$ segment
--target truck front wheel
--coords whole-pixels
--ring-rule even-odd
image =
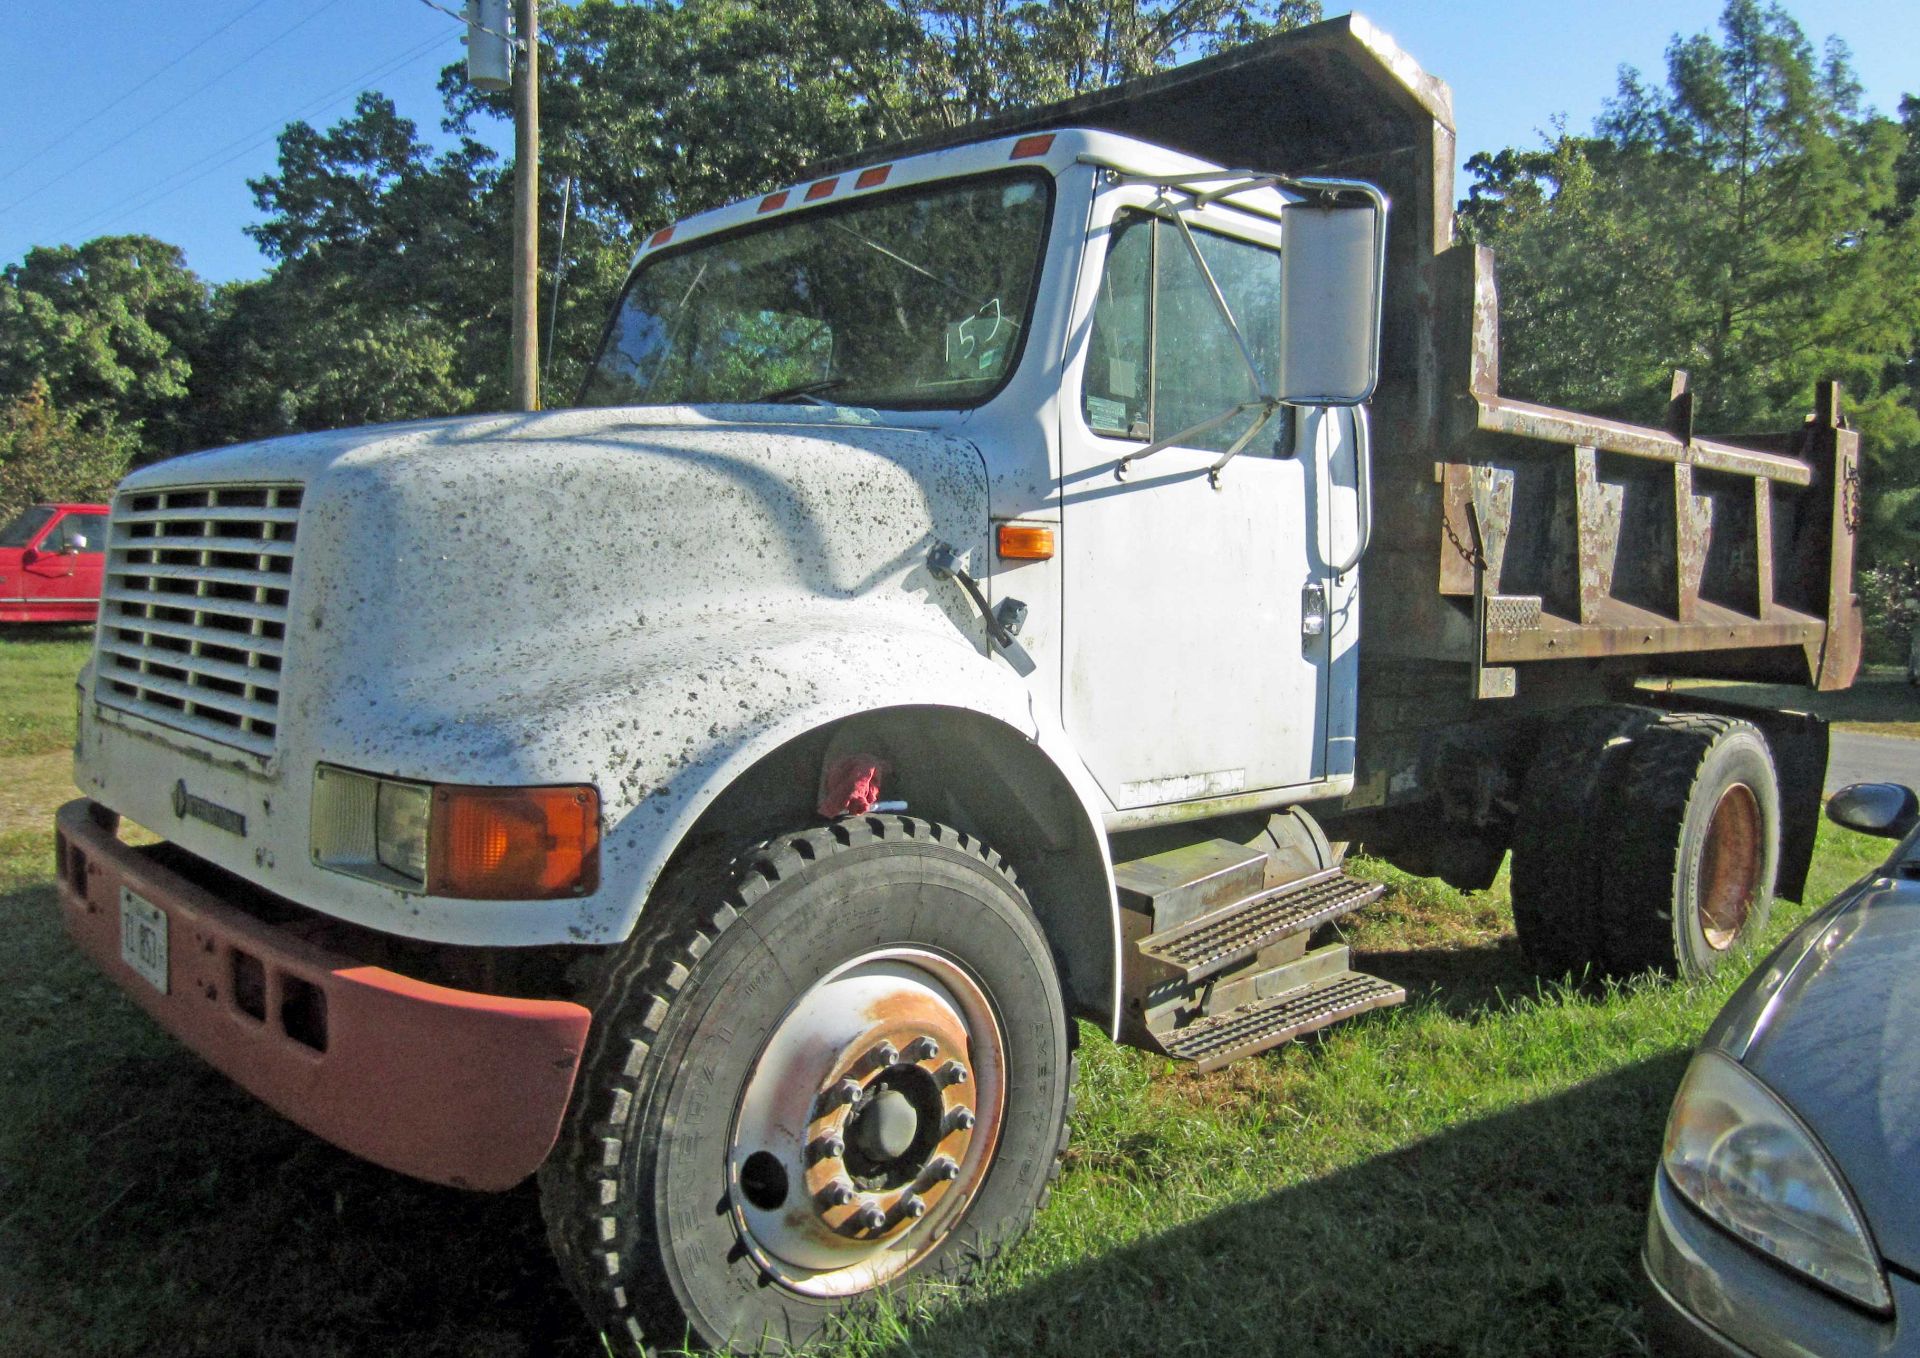
[[[641,930],[607,970],[594,1004],[595,1030],[561,1143],[541,1173],[542,1203],[553,1242],[576,1294],[607,1337],[638,1350],[646,1342],[783,1349],[805,1343],[844,1307],[910,1275],[952,1277],[1018,1235],[1042,1200],[1062,1148],[1072,1069],[1071,1033],[1050,951],[1023,893],[996,854],[962,832],[902,816],[873,816],[791,834],[681,879],[651,904]]]
[[[1771,751],[1762,733],[1750,723],[1725,716],[1674,713],[1638,733],[1629,754],[1603,868],[1602,935],[1608,969],[1620,975],[1651,969],[1682,976],[1707,975],[1737,947],[1763,934],[1772,904],[1780,845],[1779,792]]]

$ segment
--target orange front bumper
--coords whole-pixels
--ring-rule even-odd
[[[397,1171],[438,1183],[497,1192],[517,1184],[539,1167],[557,1138],[590,1023],[589,1010],[569,1002],[498,997],[427,984],[314,945],[228,904],[122,841],[95,819],[91,803],[80,799],[62,807],[57,817],[61,900],[66,931],[86,954],[162,1026],[219,1070],[284,1116],[349,1152]],[[163,992],[122,959],[122,889],[132,892],[167,916],[167,988]]]

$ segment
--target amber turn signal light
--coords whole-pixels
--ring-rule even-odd
[[[468,899],[546,899],[582,895],[597,888],[600,820],[597,790],[590,786],[512,788],[439,786],[433,790],[428,894]]]
[[[1002,559],[1017,560],[1043,560],[1052,558],[1055,553],[1054,531],[1051,526],[1019,523],[1006,523],[999,526],[997,538],[998,554]]]

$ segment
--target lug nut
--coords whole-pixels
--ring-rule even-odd
[[[845,1153],[845,1141],[838,1133],[829,1133],[813,1141],[811,1148],[812,1156],[816,1161],[842,1158]]]
[[[872,1065],[883,1068],[895,1065],[900,1060],[900,1054],[890,1041],[882,1041],[869,1052],[869,1059]]]
[[[969,1107],[959,1106],[948,1111],[945,1120],[946,1128],[950,1131],[969,1131],[975,1124],[975,1115]]]
[[[885,1224],[885,1216],[877,1206],[868,1204],[861,1207],[852,1217],[853,1224],[861,1230],[871,1232],[881,1230]]]
[[[903,1059],[916,1063],[934,1059],[939,1055],[939,1047],[936,1041],[930,1037],[922,1036],[908,1044],[903,1053]]]
[[[916,1195],[909,1193],[902,1198],[899,1205],[900,1212],[907,1218],[916,1220],[924,1216],[927,1210],[927,1204]]]
[[[927,1170],[929,1178],[937,1182],[951,1181],[959,1175],[959,1166],[951,1157],[941,1156],[930,1163]]]
[[[821,1199],[826,1206],[831,1207],[843,1206],[853,1201],[855,1195],[851,1185],[841,1180],[835,1180],[821,1191]]]
[[[862,1087],[857,1081],[847,1078],[838,1081],[823,1092],[818,1100],[817,1107],[822,1110],[830,1110],[836,1107],[853,1102],[860,1095]]]
[[[950,1060],[942,1065],[936,1073],[936,1077],[943,1085],[958,1085],[967,1083],[968,1075],[966,1068],[957,1061]]]

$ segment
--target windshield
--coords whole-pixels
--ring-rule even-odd
[[[974,405],[997,391],[1017,360],[1037,280],[1050,208],[1051,180],[1029,171],[861,197],[845,207],[799,214],[648,259],[630,280],[581,395],[584,406],[820,399],[849,404],[896,407]]]
[[[55,512],[54,507],[43,505],[32,505],[23,510],[8,523],[4,529],[0,529],[0,547],[15,548],[24,547],[34,538],[53,516]]]

